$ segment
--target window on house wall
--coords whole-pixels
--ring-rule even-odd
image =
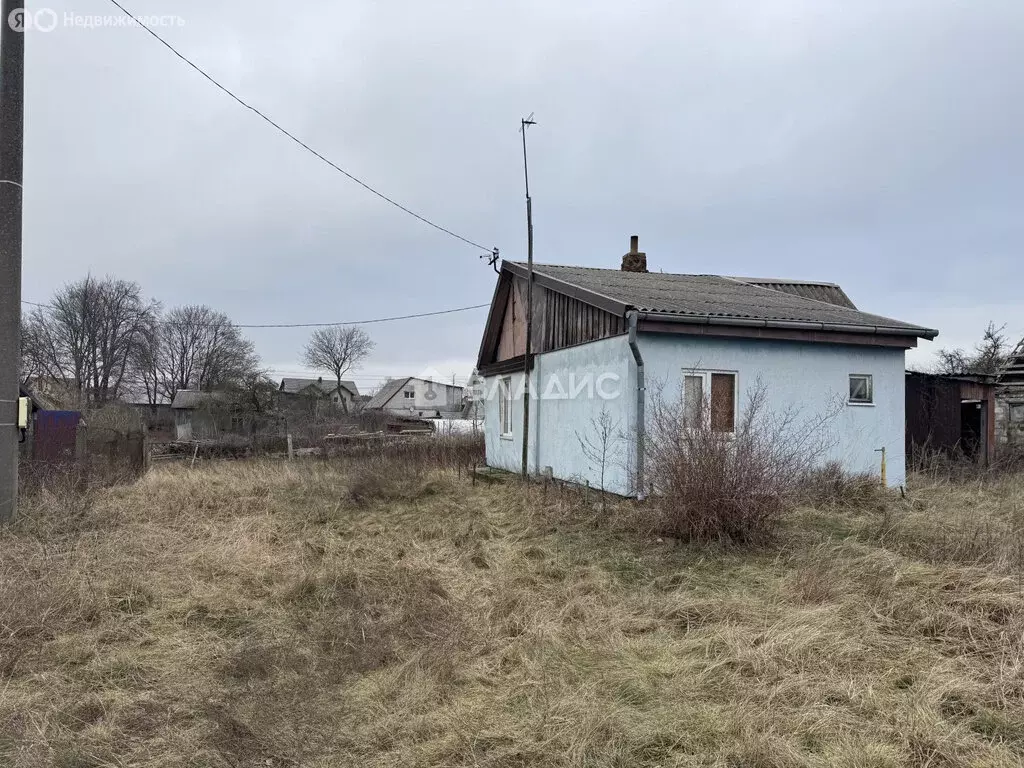
[[[704,402],[704,376],[700,374],[691,374],[684,377],[684,416],[686,424],[691,425],[698,424],[702,418]]]
[[[708,418],[712,431],[724,433],[735,432],[737,391],[737,375],[733,372],[692,371],[684,374],[683,397],[684,416],[687,424],[697,424]]]
[[[848,402],[852,404],[873,404],[873,383],[871,375],[861,374],[851,374],[849,377],[849,398]]]
[[[403,394],[405,399],[414,399],[415,397],[415,392],[413,391],[406,390]]]
[[[499,410],[500,436],[512,437],[512,388],[511,377],[505,377],[500,380],[499,387]]]

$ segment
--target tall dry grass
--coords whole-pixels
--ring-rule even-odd
[[[28,515],[0,537],[0,764],[15,766],[560,766],[1020,766],[1024,756],[1024,601],[1011,545],[1024,485],[1016,475],[971,486],[928,484],[862,507],[833,496],[786,518],[772,548],[677,544],[631,533],[632,504],[600,513],[574,492],[515,483],[474,485],[458,472],[374,462],[226,462],[156,469],[134,486],[104,489],[70,515],[57,496],[29,499]],[[1004,535],[982,540],[984,525]]]

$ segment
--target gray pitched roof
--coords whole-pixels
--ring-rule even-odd
[[[289,394],[296,394],[311,386],[318,386],[324,393],[332,393],[336,388],[336,382],[334,379],[294,378],[283,378],[279,387],[279,391]],[[341,380],[342,386],[355,396],[359,394],[355,382],[350,380]]]
[[[195,409],[206,403],[224,399],[223,393],[209,392],[205,392],[197,390],[177,390],[171,404],[171,409]]]
[[[535,273],[642,312],[714,320],[742,320],[823,324],[835,330],[904,333],[933,339],[937,331],[881,316],[807,297],[779,289],[783,285],[800,285],[798,281],[771,281],[779,284],[770,288],[740,279],[711,275],[644,273],[586,267],[534,264]],[[521,262],[511,262],[518,274],[527,266]]]
[[[382,408],[396,394],[404,388],[405,384],[413,377],[405,377],[386,382],[365,406],[367,408]]]
[[[761,287],[779,291],[851,309],[858,309],[839,285],[832,283],[805,281],[798,281],[768,278],[733,277],[733,279]]]

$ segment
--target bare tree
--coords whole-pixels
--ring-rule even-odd
[[[1011,351],[1010,345],[1005,332],[1006,324],[996,327],[993,321],[988,323],[981,340],[971,352],[961,348],[949,349],[942,349],[937,353],[938,360],[934,369],[936,373],[950,375],[993,375],[999,373],[1006,364]]]
[[[601,505],[602,513],[606,512],[606,503],[605,480],[610,454],[614,441],[620,438],[620,422],[614,419],[606,408],[602,408],[598,415],[590,419],[590,431],[584,435],[576,433],[581,449],[585,457],[596,465],[599,471],[599,480],[601,496]]]
[[[344,375],[350,371],[358,369],[374,348],[374,344],[367,332],[358,326],[333,326],[315,330],[304,349],[303,360],[306,365],[313,368],[327,370],[334,374],[339,390]],[[343,409],[348,411],[343,397],[341,401]]]
[[[258,374],[259,360],[252,342],[244,337],[225,314],[204,305],[190,305],[174,308],[162,319],[157,336],[158,343],[154,363],[159,375],[161,394],[171,400],[179,389],[196,389],[207,391],[241,386]]]
[[[21,321],[20,348],[19,373],[19,381],[23,384],[28,384],[43,374],[44,370],[36,356],[38,345],[34,340],[35,328],[31,316],[23,313]]]
[[[102,280],[90,276],[57,290],[49,305],[35,309],[28,318],[25,328],[24,356],[38,374],[68,386],[80,404],[101,404],[117,398],[131,381],[138,346],[145,342],[146,329],[150,327],[158,310],[158,304],[143,300],[139,284],[107,276]]]
[[[266,414],[273,411],[276,403],[277,387],[276,382],[270,378],[266,371],[254,370],[247,375],[223,386],[222,390],[227,396],[225,402],[231,403],[234,408],[255,414]]]
[[[133,355],[132,366],[134,377],[132,384],[134,390],[137,395],[145,396],[147,404],[155,405],[162,401],[161,372],[159,367],[160,353],[160,329],[157,317],[154,317],[141,335],[140,342],[136,345]]]

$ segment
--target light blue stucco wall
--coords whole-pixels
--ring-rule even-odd
[[[875,450],[884,446],[887,450],[887,480],[892,487],[905,484],[905,353],[903,349],[818,343],[743,339],[729,339],[661,334],[641,334],[639,342],[644,359],[649,391],[662,383],[666,395],[675,395],[684,369],[737,371],[738,409],[742,409],[759,381],[763,384],[766,408],[775,413],[798,411],[798,421],[805,423],[820,416],[831,416],[826,428],[831,432],[827,459],[839,461],[847,471],[880,473],[880,454]],[[849,374],[869,374],[873,375],[874,405],[848,405]]]
[[[605,490],[625,495],[631,492],[632,437],[635,433],[635,375],[626,336],[619,336],[536,356],[532,380],[533,395],[531,402],[529,468],[531,473],[539,473],[550,466],[555,477],[582,483],[588,481],[595,489],[600,483],[600,461],[587,456],[580,443],[580,437],[592,444],[600,444],[593,421],[606,408],[614,428],[614,436],[609,442],[604,484]],[[499,434],[499,402],[496,376],[485,379],[485,430],[488,465],[516,472],[521,471],[522,451],[522,398],[517,396],[513,401],[513,438],[502,438]],[[514,394],[522,392],[523,373],[511,375]]]
[[[893,487],[905,483],[904,438],[904,349],[767,340],[731,339],[662,334],[641,334],[638,341],[645,363],[649,399],[660,386],[667,397],[676,395],[684,369],[737,371],[738,408],[742,410],[759,381],[763,385],[766,411],[797,411],[800,423],[828,415],[827,459],[839,461],[847,471],[879,473],[880,447],[887,447],[888,481]],[[617,426],[605,472],[605,489],[625,495],[632,492],[636,403],[635,365],[625,335],[536,356],[531,403],[529,469],[535,474],[550,466],[555,477],[599,486],[600,464],[586,456],[579,439],[597,438],[593,420],[605,408]],[[513,438],[499,436],[498,375],[485,379],[485,428],[488,465],[517,472],[521,469],[522,398],[513,399]],[[873,375],[874,405],[846,405],[850,373]],[[522,373],[511,375],[514,394],[522,393]]]

